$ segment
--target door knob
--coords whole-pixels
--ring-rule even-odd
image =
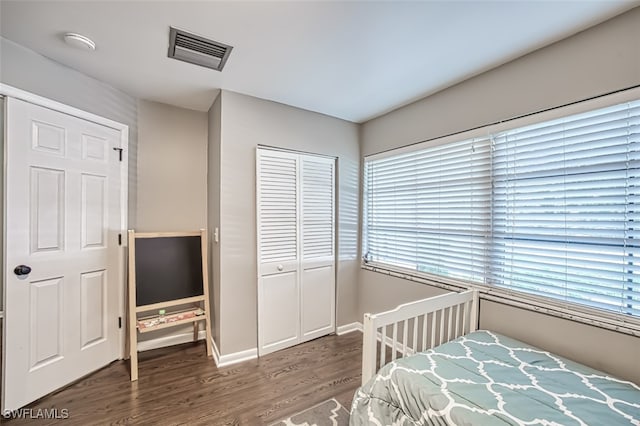
[[[277,268],[278,271],[282,271],[283,269],[283,265],[278,265]]]
[[[24,275],[28,275],[31,271],[31,267],[30,267],[26,265],[19,265],[15,267],[14,271],[15,275],[20,276]]]

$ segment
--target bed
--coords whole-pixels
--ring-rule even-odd
[[[640,387],[502,335],[486,330],[476,330],[478,295],[474,290],[462,293],[453,293],[404,305],[386,313],[365,316],[363,352],[363,384],[356,392],[351,409],[350,425],[507,425],[528,424],[551,425],[640,425]]]

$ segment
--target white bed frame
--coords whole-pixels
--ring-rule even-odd
[[[477,290],[469,290],[461,293],[450,293],[426,299],[400,305],[392,310],[376,314],[365,314],[363,325],[363,349],[362,384],[366,383],[387,361],[387,353],[390,348],[391,353],[390,360],[396,359],[429,349],[476,330],[478,323],[478,308],[479,298]]]

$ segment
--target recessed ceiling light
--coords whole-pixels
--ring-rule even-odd
[[[69,45],[75,47],[85,50],[95,50],[96,46],[92,40],[87,37],[80,34],[74,33],[65,33],[64,38],[65,42]]]

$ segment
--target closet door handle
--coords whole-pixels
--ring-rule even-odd
[[[277,268],[278,271],[283,271],[284,267],[283,269],[283,265],[278,265]]]

